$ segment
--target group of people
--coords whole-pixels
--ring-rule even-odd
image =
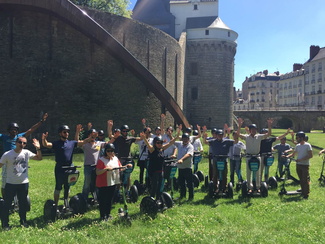
[[[192,174],[194,152],[203,152],[203,147],[201,143],[201,127],[197,125],[197,131],[187,127],[181,136],[182,125],[177,126],[176,137],[173,136],[173,127],[164,128],[165,115],[161,115],[161,125],[155,128],[155,134],[147,124],[144,118],[142,121],[144,128],[139,137],[135,137],[135,131],[129,129],[128,125],[123,125],[118,129],[113,130],[114,123],[111,119],[107,121],[108,138],[106,142],[103,130],[96,131],[89,122],[84,132],[81,124],[77,125],[74,140],[69,140],[70,129],[68,125],[63,125],[58,128],[59,140],[52,142],[47,141],[48,132],[42,134],[42,145],[46,148],[54,149],[56,163],[55,168],[55,180],[54,201],[57,207],[62,188],[64,188],[64,198],[69,199],[69,186],[65,180],[65,171],[61,166],[71,166],[73,162],[73,152],[76,147],[82,147],[84,154],[84,181],[82,193],[85,199],[87,199],[93,184],[92,177],[95,165],[96,180],[95,184],[98,190],[98,195],[100,218],[105,221],[111,218],[110,212],[114,195],[121,184],[120,172],[134,165],[125,163],[131,156],[131,146],[133,142],[139,145],[139,156],[138,165],[140,169],[139,182],[144,184],[144,171],[147,170],[150,181],[150,196],[159,199],[161,195],[161,190],[164,174],[164,158],[176,158],[178,170],[178,181],[180,189],[180,198],[185,198],[188,189],[188,200],[194,200],[194,190]],[[283,157],[291,157],[297,155],[297,171],[300,181],[303,198],[309,198],[309,160],[312,156],[312,150],[310,144],[306,142],[306,136],[302,131],[296,134],[296,146],[293,151],[286,142],[286,135],[290,134],[290,129],[280,137],[270,137],[273,119],[267,120],[268,128],[257,134],[257,125],[251,124],[248,128],[247,134],[242,134],[240,130],[244,120],[238,118],[238,131],[232,131],[228,128],[224,129],[212,129],[212,137],[207,136],[207,128],[202,126],[203,142],[209,145],[210,160],[209,165],[209,177],[216,185],[218,181],[218,171],[215,165],[215,155],[227,155],[230,159],[230,181],[234,184],[234,177],[236,172],[239,182],[243,181],[241,170],[241,150],[245,150],[247,155],[258,155],[261,163],[265,154],[275,150],[279,151],[278,170],[280,177],[282,176],[284,162]],[[28,184],[28,162],[30,158],[38,160],[42,159],[39,140],[33,139],[33,144],[36,149],[36,154],[26,149],[27,137],[37,129],[47,118],[49,114],[44,114],[41,120],[24,133],[19,133],[19,126],[15,123],[8,125],[8,135],[0,134],[5,152],[0,160],[0,167],[2,167],[2,194],[5,202],[1,220],[3,229],[9,229],[9,209],[15,195],[18,197],[20,222],[23,226],[28,227],[26,219]],[[258,190],[262,181],[263,162],[257,174],[256,185]],[[252,191],[251,172],[246,166],[246,174],[249,190]],[[281,143],[272,147],[273,142],[281,139]],[[227,179],[227,165],[224,172],[223,179]],[[283,156],[282,152],[292,152]],[[246,143],[240,142],[239,138],[243,139]],[[228,138],[231,132],[233,139]],[[129,188],[129,182],[124,187]],[[228,131],[228,137],[224,133]],[[225,184],[222,189],[226,189]]]

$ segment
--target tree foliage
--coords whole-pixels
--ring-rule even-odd
[[[126,17],[130,17],[132,12],[132,11],[127,9],[128,5],[130,4],[130,0],[71,0],[74,4],[87,7],[96,9],[111,13],[122,16]]]

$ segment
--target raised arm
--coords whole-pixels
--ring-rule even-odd
[[[146,136],[144,132],[141,132],[140,135],[141,139],[144,141],[150,153],[152,153],[154,151],[154,147],[150,144],[146,138]]]
[[[48,132],[44,133],[42,135],[42,145],[47,148],[52,148],[52,143],[47,141],[48,133]]]
[[[38,140],[34,138],[33,140],[33,144],[36,149],[36,156],[35,156],[31,159],[38,160],[42,160],[42,155],[40,147],[40,144]]]
[[[292,129],[288,128],[286,132],[282,135],[278,137],[276,137],[276,140],[279,140],[285,137],[289,134],[290,134],[290,130]]]
[[[181,124],[177,127],[176,131],[177,129],[177,133],[175,137],[167,143],[162,146],[163,151],[164,150],[171,146],[173,143],[174,145],[174,143],[180,135],[180,133],[182,129],[182,125]]]
[[[238,123],[237,134],[241,139],[245,139],[245,137],[240,133],[243,122],[243,119],[242,118],[238,118]]]
[[[81,124],[80,124],[76,125],[76,127],[75,138],[73,138],[77,141],[79,141],[80,135],[80,133],[83,129]]]
[[[112,130],[113,124],[113,120],[109,120],[107,121],[107,125],[108,137],[111,139],[113,137]]]
[[[34,125],[28,130],[25,132],[25,135],[26,137],[33,133],[36,129],[40,127],[43,122],[45,122],[48,116],[48,115],[46,112],[42,117],[42,118],[39,122]]]

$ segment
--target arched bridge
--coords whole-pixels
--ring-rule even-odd
[[[311,129],[322,129],[324,125],[320,127],[325,115],[325,111],[308,111],[304,110],[298,111],[289,111],[291,110],[283,111],[270,111],[264,110],[266,111],[234,111],[235,116],[248,120],[252,123],[257,124],[259,128],[263,127],[267,127],[267,118],[271,118],[275,119],[274,125],[276,125],[278,120],[283,119],[288,119],[292,121],[292,129],[295,131],[299,131],[301,130],[309,133]]]
[[[145,85],[146,88],[156,96],[172,115],[177,123],[181,123],[188,127],[189,125],[187,120],[183,113],[182,109],[174,98],[157,78],[140,62],[118,41],[105,29],[77,6],[66,0],[0,0],[0,10],[9,12],[10,11],[15,11],[16,8],[36,11],[42,13],[49,13],[80,32],[102,47],[113,57],[117,60]]]

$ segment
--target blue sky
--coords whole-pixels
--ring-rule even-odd
[[[281,73],[286,73],[292,71],[292,67],[294,63],[303,63],[307,61],[309,57],[309,49],[310,45],[317,45],[321,47],[325,47],[325,0],[224,0],[219,0],[219,17],[233,30],[237,32],[239,36],[237,40],[238,45],[235,60],[235,87],[241,89],[241,85],[246,76],[250,76],[260,71],[267,69],[271,72],[279,71]],[[131,4],[129,8],[133,9],[136,0],[130,0]]]

